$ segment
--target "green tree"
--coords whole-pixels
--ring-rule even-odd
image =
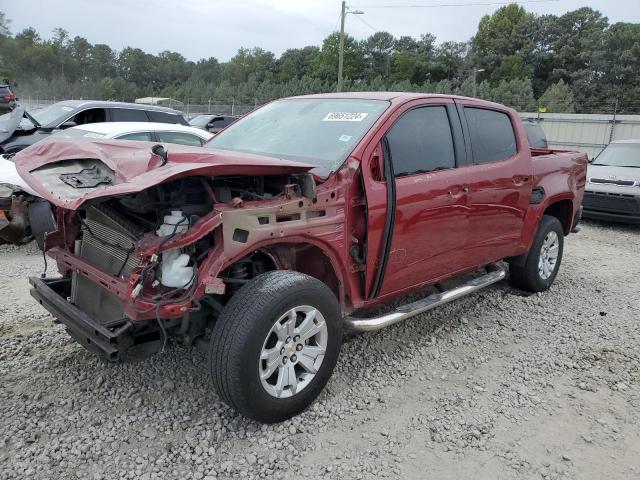
[[[478,60],[478,65],[486,69],[490,75],[501,63],[501,59],[505,57],[519,56],[524,62],[528,62],[536,46],[536,23],[534,15],[526,11],[523,7],[516,4],[511,4],[500,8],[494,14],[485,16],[480,20],[478,31],[471,41],[473,51]],[[509,80],[500,76],[493,81]]]
[[[6,16],[4,12],[0,11],[0,36],[7,36],[11,35],[10,28],[9,26],[11,22]]]
[[[324,39],[320,52],[311,59],[311,70],[313,76],[325,80],[337,79],[339,42],[340,33],[334,32]],[[360,44],[351,36],[345,34],[344,45],[344,62],[343,75],[345,79],[361,79],[363,74],[364,61]]]
[[[547,109],[548,112],[557,113],[575,113],[575,104],[573,92],[569,86],[565,84],[563,80],[562,80],[550,86],[543,94],[538,101],[539,106]]]
[[[361,48],[365,63],[365,75],[369,78],[375,78],[377,77],[388,78],[390,74],[391,64],[391,54],[394,48],[395,42],[394,36],[387,32],[377,32],[372,35],[362,42]]]

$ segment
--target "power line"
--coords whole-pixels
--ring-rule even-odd
[[[561,0],[521,0],[523,1],[497,2],[482,2],[460,3],[436,4],[416,4],[394,5],[360,5],[362,4],[349,5],[352,7],[372,9],[373,8],[387,9],[396,8],[430,8],[453,7],[487,6],[508,5],[514,3],[520,4],[541,3],[558,2]]]
[[[355,18],[375,32],[379,32],[380,30],[373,26],[362,18],[361,16],[355,16]]]

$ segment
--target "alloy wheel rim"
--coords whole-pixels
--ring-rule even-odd
[[[320,368],[324,359],[328,338],[328,330],[325,320],[320,311],[313,307],[306,305],[292,308],[283,314],[274,324],[267,335],[263,344],[258,364],[258,371],[262,386],[271,396],[278,398],[288,398],[298,393],[308,386],[315,376]]]
[[[557,264],[559,253],[559,239],[557,234],[555,231],[551,231],[546,235],[541,248],[538,264],[538,271],[539,275],[543,280],[547,280],[554,272]]]

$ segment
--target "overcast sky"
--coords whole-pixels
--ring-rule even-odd
[[[128,46],[137,47],[154,54],[164,50],[178,51],[191,60],[213,56],[223,61],[234,55],[238,48],[259,46],[278,55],[288,48],[321,44],[323,38],[339,28],[340,0],[334,0],[57,0],[0,0],[0,8],[12,22],[10,26],[13,33],[32,25],[46,39],[55,27],[62,27],[72,34],[85,37],[92,43],[105,43],[118,50]],[[404,35],[417,36],[423,33],[434,33],[439,42],[448,40],[465,41],[473,35],[482,16],[498,9],[500,5],[487,5],[501,0],[351,0],[346,4],[364,11],[364,15],[347,15],[346,31],[360,40],[377,30],[385,30],[396,36]],[[531,12],[560,14],[588,5],[603,12],[612,21],[640,22],[640,0],[560,0],[544,2],[519,2]],[[435,5],[468,4],[463,7],[446,6],[435,8],[400,8],[401,5]],[[390,4],[395,8],[371,8]],[[470,7],[470,3],[484,3]]]

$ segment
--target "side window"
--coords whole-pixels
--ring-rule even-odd
[[[78,125],[93,123],[101,123],[106,121],[106,113],[105,109],[97,108],[88,109],[78,113],[71,119]]]
[[[515,133],[510,118],[506,113],[480,108],[464,107],[467,120],[473,153],[474,163],[487,163],[506,159],[516,154],[517,152]]]
[[[148,122],[149,120],[144,110],[131,109],[117,108],[111,108],[111,121],[116,122]]]
[[[164,112],[154,111],[147,111],[147,115],[148,115],[151,122],[177,124],[187,125],[187,123],[182,116],[176,114],[172,114]]]
[[[160,142],[172,143],[177,144],[192,146],[202,146],[203,142],[199,137],[188,133],[180,132],[157,132],[158,137]]]
[[[447,111],[445,106],[425,106],[408,111],[395,123],[387,134],[395,176],[400,176],[443,169],[455,168],[455,157],[453,139]]]
[[[151,132],[138,132],[134,133],[126,134],[116,137],[116,138],[120,140],[124,140],[147,141],[152,141],[151,134]]]
[[[218,117],[213,119],[210,123],[213,124],[211,128],[216,129],[220,129],[224,128],[233,123],[237,120],[235,117]]]

